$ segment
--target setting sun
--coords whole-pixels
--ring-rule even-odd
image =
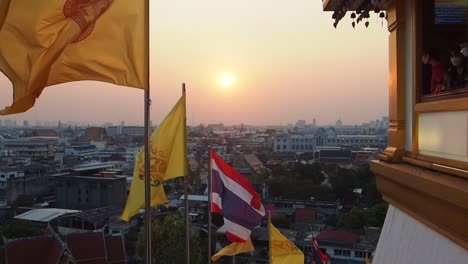
[[[220,78],[220,83],[222,87],[227,88],[232,86],[234,82],[234,78],[232,74],[230,73],[223,73]]]

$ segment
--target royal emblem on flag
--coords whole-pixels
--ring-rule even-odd
[[[78,24],[81,30],[81,34],[73,43],[81,41],[88,37],[92,32],[94,28],[96,19],[109,7],[113,0],[67,0],[64,6],[63,11],[65,17],[70,18]]]
[[[151,185],[156,186],[160,185],[163,181],[163,178],[166,171],[168,165],[167,158],[164,152],[155,147],[151,149],[150,158],[150,177],[151,177],[150,181]],[[138,155],[138,164],[141,165],[138,169],[140,179],[145,179],[144,157],[143,155]]]
[[[272,240],[271,245],[277,248],[286,250],[291,251],[297,251],[299,250],[293,243],[288,240],[282,240],[284,241],[278,240]]]

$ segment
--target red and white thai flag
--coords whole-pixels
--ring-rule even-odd
[[[228,240],[232,242],[244,243],[249,240],[251,232],[256,226],[260,224],[261,220],[265,215],[265,210],[258,195],[248,180],[233,168],[226,163],[212,150],[211,153],[212,194],[211,192],[212,204],[212,212],[223,214],[224,218],[224,223],[227,229],[226,234]]]
[[[314,236],[312,240],[313,251],[312,260],[312,264],[326,264],[328,260],[329,256],[327,254],[323,253],[321,249],[320,249],[315,236]]]

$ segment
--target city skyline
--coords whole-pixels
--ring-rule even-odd
[[[140,124],[129,123],[124,120],[117,123],[109,122],[101,122],[103,123],[95,122],[82,122],[70,120],[19,120],[8,118],[0,118],[0,127],[55,127],[60,124],[63,126],[99,126],[103,127],[114,126],[144,126]],[[383,122],[385,118],[388,122],[388,116],[382,116],[359,123],[354,123],[344,122],[341,118],[332,123],[323,124],[316,122],[314,126],[313,122],[316,118],[311,119],[310,121],[301,119],[299,120],[295,120],[285,123],[261,125],[241,122],[236,124],[227,124],[222,122],[204,123],[187,123],[187,125],[192,127],[202,125],[204,126],[221,124],[228,127],[233,126],[240,126],[265,127],[276,127],[281,126],[285,127],[298,126],[298,122],[305,121],[305,126],[320,127],[333,127],[338,126],[336,122],[341,121],[340,126],[346,127],[368,125],[376,121]],[[156,123],[152,122],[153,125],[159,125]]]
[[[388,114],[388,34],[386,23],[373,14],[367,29],[361,23],[353,30],[350,19],[344,19],[335,30],[330,14],[322,12],[321,1],[298,1],[293,4],[261,0],[254,2],[243,0],[234,2],[209,0],[201,3],[193,1],[178,3],[163,1],[152,4],[151,31],[152,123],[159,123],[181,94],[181,82],[187,82],[187,121],[189,125],[202,123],[247,124],[269,125],[290,123],[302,118],[310,122],[315,117],[318,124],[333,124],[339,117],[347,123],[359,124]],[[125,88],[97,82],[77,82],[46,88],[33,109],[25,113],[0,118],[22,120],[74,120],[81,123],[119,123],[123,120],[135,125],[143,125],[143,91],[136,89]],[[4,75],[0,74],[0,104],[2,108],[10,104],[12,94],[11,85]],[[361,56],[364,49],[367,53],[366,57]],[[232,77],[225,79],[226,73]],[[229,88],[222,84],[229,83]]]

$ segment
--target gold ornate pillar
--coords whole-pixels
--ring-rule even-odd
[[[406,72],[405,55],[405,29],[406,25],[405,20],[405,5],[404,0],[394,0],[390,5],[387,11],[388,19],[388,29],[390,33],[389,40],[389,118],[388,141],[388,145],[383,154],[379,155],[381,160],[392,162],[400,162],[405,153],[405,77]]]

